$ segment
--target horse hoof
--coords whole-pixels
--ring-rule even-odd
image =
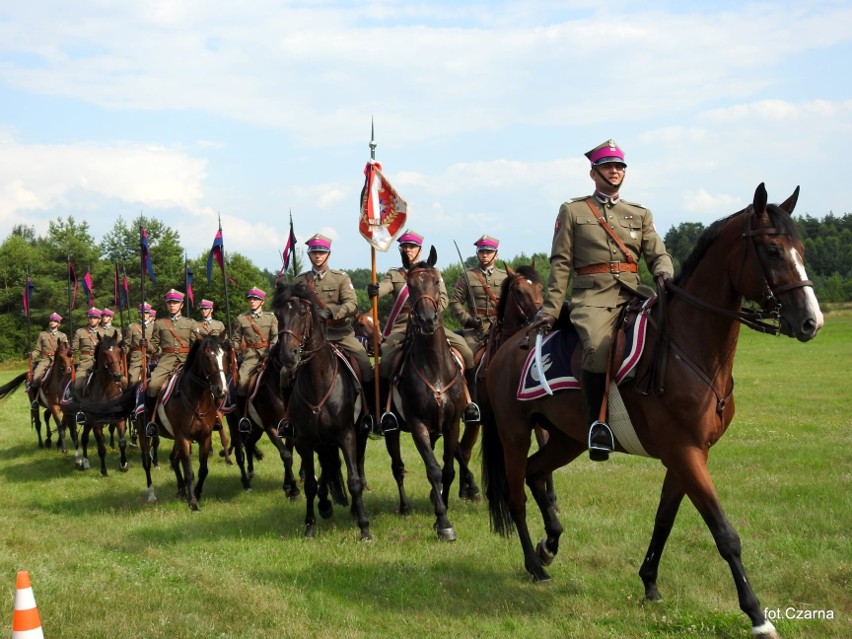
[[[438,539],[442,541],[453,542],[457,540],[456,534],[453,528],[449,527],[450,528],[438,529],[437,534]]]
[[[767,621],[761,626],[752,627],[751,636],[755,639],[780,639],[780,636],[772,623]]]
[[[532,578],[535,583],[548,583],[551,579],[547,572],[540,568],[531,572]]]
[[[45,444],[42,442],[41,441],[38,445],[39,449],[43,449],[45,448]]]
[[[50,439],[49,439],[45,441],[44,446],[46,448],[52,448],[52,443]]]
[[[193,502],[189,504],[190,511],[197,512],[199,511],[199,507],[197,503]]]
[[[329,505],[329,508],[319,508],[318,511],[320,515],[323,519],[328,519],[332,517],[333,511],[333,506]]]
[[[315,534],[315,529],[313,525],[311,525],[306,527],[304,535],[305,538],[313,538]]]
[[[361,531],[360,541],[365,542],[372,542],[373,540],[372,536],[369,531]]]
[[[550,566],[555,558],[555,553],[552,553],[547,549],[545,540],[543,540],[536,546],[536,553],[540,561],[543,566]]]
[[[123,463],[125,464],[120,464],[119,468],[120,472],[127,472],[129,468],[129,464],[127,463]]]

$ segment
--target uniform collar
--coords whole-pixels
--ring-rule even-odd
[[[327,273],[327,269],[319,271],[312,269],[312,273],[315,279],[322,280]]]
[[[176,313],[178,314],[172,315],[168,318],[173,321],[179,320],[182,316],[181,313]]]
[[[489,276],[493,273],[494,269],[493,267],[480,267],[480,271],[484,274]]]
[[[604,194],[597,190],[594,195],[595,199],[602,204],[609,207],[613,206],[619,202],[620,198],[619,194],[617,193],[611,196]]]

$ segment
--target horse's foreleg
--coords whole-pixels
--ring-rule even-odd
[[[115,450],[115,433],[116,427],[115,423],[110,423],[108,427],[109,435],[109,444],[111,449]]]
[[[447,507],[443,497],[442,477],[443,471],[434,454],[430,437],[426,425],[421,422],[410,420],[411,434],[416,447],[425,465],[427,478],[431,486],[430,496],[432,501],[436,518],[435,527],[439,539],[447,541],[456,541],[456,534],[447,516]]]
[[[651,540],[639,573],[644,585],[646,600],[657,600],[661,599],[657,586],[658,568],[665,545],[673,526],[677,514],[684,495],[684,491],[678,479],[671,471],[667,471],[663,484]]]
[[[304,486],[306,501],[305,530],[305,537],[313,537],[315,533],[316,519],[314,504],[318,491],[318,483],[315,476],[314,459],[314,451],[309,449],[307,450],[298,450],[302,461],[302,467],[304,471]]]
[[[449,503],[451,487],[456,476],[455,463],[456,459],[459,455],[458,438],[459,433],[458,426],[458,418],[455,422],[445,430],[443,437],[444,452],[443,456],[442,479],[442,498],[445,506],[449,509]]]
[[[526,482],[542,516],[546,537],[537,545],[536,552],[543,566],[550,565],[558,552],[560,539],[563,528],[558,518],[555,506],[548,488],[548,481],[552,479],[553,470],[565,466],[581,454],[585,449],[585,444],[569,437],[560,431],[554,430],[547,445],[541,448],[527,460]]]
[[[758,599],[752,589],[741,560],[741,540],[726,516],[720,504],[711,478],[706,466],[707,451],[699,449],[687,449],[676,459],[663,459],[669,470],[675,472],[682,485],[685,492],[701,515],[710,530],[720,554],[729,565],[737,591],[740,608],[750,618],[752,625],[752,636],[767,639],[778,638],[774,626],[766,619]]]
[[[359,467],[360,461],[360,449],[357,435],[353,431],[349,431],[341,448],[347,469],[347,485],[352,501],[350,511],[356,520],[361,534],[361,541],[370,541],[372,537],[369,530],[369,521],[363,503],[363,496],[364,484]]]
[[[223,451],[223,455],[226,465],[231,466],[233,462],[230,455],[231,444],[224,417],[220,412],[217,416],[217,420],[219,424],[219,436]]]
[[[188,499],[186,493],[185,474],[182,466],[181,445],[180,441],[176,438],[173,443],[169,456],[170,465],[176,478],[177,489],[176,496],[181,499]]]
[[[392,474],[397,484],[399,497],[398,513],[402,515],[408,515],[411,511],[411,507],[404,488],[405,467],[401,456],[400,441],[400,430],[395,430],[385,434],[385,442],[386,448],[391,460],[391,468]]]
[[[41,431],[40,408],[36,402],[35,408],[30,408],[31,423],[37,434],[38,442],[38,447],[42,450],[45,446]],[[32,402],[36,401],[34,396],[30,396],[30,401]]]
[[[266,427],[267,436],[278,451],[283,465],[284,475],[282,487],[286,497],[292,500],[297,498],[301,492],[293,472],[293,458],[292,454],[293,448],[292,441],[288,442],[282,441],[278,434],[277,427]]]
[[[236,418],[230,413],[227,417],[228,426],[233,447],[232,452],[234,453],[238,467],[240,471],[240,477],[243,489],[247,491],[251,490],[251,482],[246,471],[245,458],[245,452],[242,439],[238,430],[236,423]]]
[[[118,441],[120,458],[119,463],[119,470],[125,473],[128,469],[128,462],[126,454],[127,442],[127,420],[120,420],[117,425],[118,431]]]
[[[199,468],[198,475],[194,491],[194,495],[196,502],[196,510],[197,508],[197,500],[201,500],[203,485],[208,474],[208,460],[212,444],[212,433],[199,442],[199,449],[198,453],[199,459]]]
[[[101,466],[101,475],[105,477],[107,476],[106,459],[106,451],[105,438],[102,425],[98,424],[93,427]]]
[[[52,448],[52,439],[53,431],[50,425],[50,419],[52,415],[51,411],[49,409],[45,409],[43,415],[44,422],[45,426],[45,443],[44,441],[45,448]],[[54,418],[54,424],[57,425],[58,424]]]
[[[146,497],[147,503],[152,504],[157,502],[157,498],[153,489],[151,473],[152,459],[152,441],[146,436],[144,427],[138,429],[139,445],[142,464],[146,477]]]

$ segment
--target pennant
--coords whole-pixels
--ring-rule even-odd
[[[211,249],[208,257],[207,266],[207,282],[210,286],[212,279],[212,269],[214,258],[224,274],[224,265],[223,242],[221,227],[217,232]]]
[[[68,264],[69,279],[72,289],[72,293],[70,309],[76,308],[76,297],[78,286],[78,282],[73,264],[69,257]]]
[[[149,243],[146,230],[140,226],[140,243],[142,263],[142,270],[147,273],[151,281],[156,284],[157,282],[149,252]]]
[[[119,284],[119,274],[117,262],[114,266],[114,296],[112,305],[118,309],[122,308],[120,305]]]
[[[290,228],[289,235],[282,253],[283,264],[275,280],[276,285],[281,277],[290,265],[291,261],[295,261],[295,253],[297,241],[294,231],[292,217],[291,215],[290,220]]]
[[[384,252],[390,248],[394,240],[403,230],[407,216],[407,203],[398,194],[381,172],[381,164],[372,160],[366,164],[364,172],[366,177],[365,182],[361,195],[361,205],[359,225],[359,230],[362,236],[373,246],[377,249]]]
[[[122,309],[129,310],[129,283],[126,274],[126,270],[123,270],[122,279],[122,283],[120,293],[119,304],[119,308]]]
[[[189,299],[190,303],[190,308],[195,306],[194,300],[193,287],[192,289],[193,281],[193,272],[188,263],[185,267],[185,284],[186,294]]]
[[[29,318],[30,314],[30,304],[32,293],[35,288],[35,285],[29,277],[27,277],[25,287],[23,293],[22,299],[23,303],[23,309],[26,317]]]
[[[87,296],[88,306],[93,308],[95,299],[93,289],[91,274],[87,270],[87,272],[82,279],[82,287]]]

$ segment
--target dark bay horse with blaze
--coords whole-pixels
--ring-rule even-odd
[[[438,307],[440,274],[434,267],[438,257],[433,246],[427,260],[411,265],[403,255],[403,264],[406,269],[410,311],[406,338],[402,350],[403,361],[395,380],[391,380],[391,392],[402,419],[400,428],[410,432],[425,465],[436,519],[435,528],[439,540],[455,541],[457,536],[447,516],[450,489],[455,476],[455,463],[459,442],[459,424],[465,403],[463,374],[450,349]],[[391,459],[391,469],[398,486],[400,515],[410,513],[410,506],[404,488],[404,469],[400,448],[400,430],[385,433],[386,446]],[[437,461],[434,450],[437,440],[443,437],[443,466]]]
[[[94,353],[95,364],[86,391],[87,397],[94,402],[110,400],[120,396],[126,390],[127,382],[124,372],[121,350],[112,336],[100,337]],[[75,464],[78,469],[85,470],[89,469],[88,452],[89,433],[94,431],[100,463],[101,476],[107,476],[106,459],[106,449],[102,423],[85,421],[80,439],[80,445],[75,454]],[[126,473],[128,466],[126,451],[126,418],[121,418],[109,426],[117,426],[119,441],[119,470]],[[84,418],[86,413],[81,411],[79,417]],[[78,416],[72,416],[76,420]]]
[[[315,533],[316,519],[313,502],[319,496],[318,510],[322,517],[329,518],[334,510],[329,491],[337,504],[346,505],[347,501],[342,482],[340,455],[341,451],[347,468],[347,487],[352,501],[350,510],[358,525],[362,540],[371,540],[369,523],[363,504],[364,479],[363,468],[368,432],[360,427],[360,391],[353,373],[348,370],[339,353],[326,338],[325,326],[320,317],[316,296],[307,286],[300,284],[294,286],[279,282],[272,305],[279,325],[279,353],[281,364],[281,376],[295,375],[289,388],[285,391],[288,417],[295,429],[295,446],[302,460],[306,501],[305,536],[312,537]],[[319,483],[315,476],[314,452],[319,460],[321,475]]]
[[[649,318],[649,343],[659,342],[669,353],[667,366],[655,365],[656,353],[648,351],[639,363],[637,377],[619,388],[638,439],[649,456],[660,459],[667,468],[651,541],[639,573],[648,600],[658,599],[657,579],[659,562],[683,497],[688,496],[708,526],[721,556],[729,565],[739,597],[739,605],[751,620],[753,636],[769,639],[778,636],[749,584],[741,559],[741,542],[721,506],[706,465],[710,449],[726,431],[734,415],[732,370],[740,323],[764,332],[780,332],[804,342],[814,338],[824,321],[804,266],[803,248],[791,215],[798,197],[799,188],[781,205],[767,204],[767,192],[760,184],[749,207],[714,223],[703,233],[676,280],[667,285],[667,304],[658,303]],[[492,525],[497,531],[508,535],[513,525],[518,529],[527,571],[539,582],[549,578],[544,569],[556,555],[562,528],[543,490],[544,477],[553,470],[571,462],[587,448],[587,425],[579,392],[563,391],[527,402],[515,399],[521,369],[528,352],[518,348],[526,333],[518,333],[497,352],[491,366],[502,374],[487,376],[488,394],[494,408],[496,429],[483,429],[483,464]],[[535,550],[532,544],[525,513],[525,480],[544,517],[546,537]],[[543,425],[551,436],[545,447],[527,459],[532,426]],[[650,394],[640,383],[643,379],[655,379]],[[755,302],[758,309],[743,308],[742,298]]]

